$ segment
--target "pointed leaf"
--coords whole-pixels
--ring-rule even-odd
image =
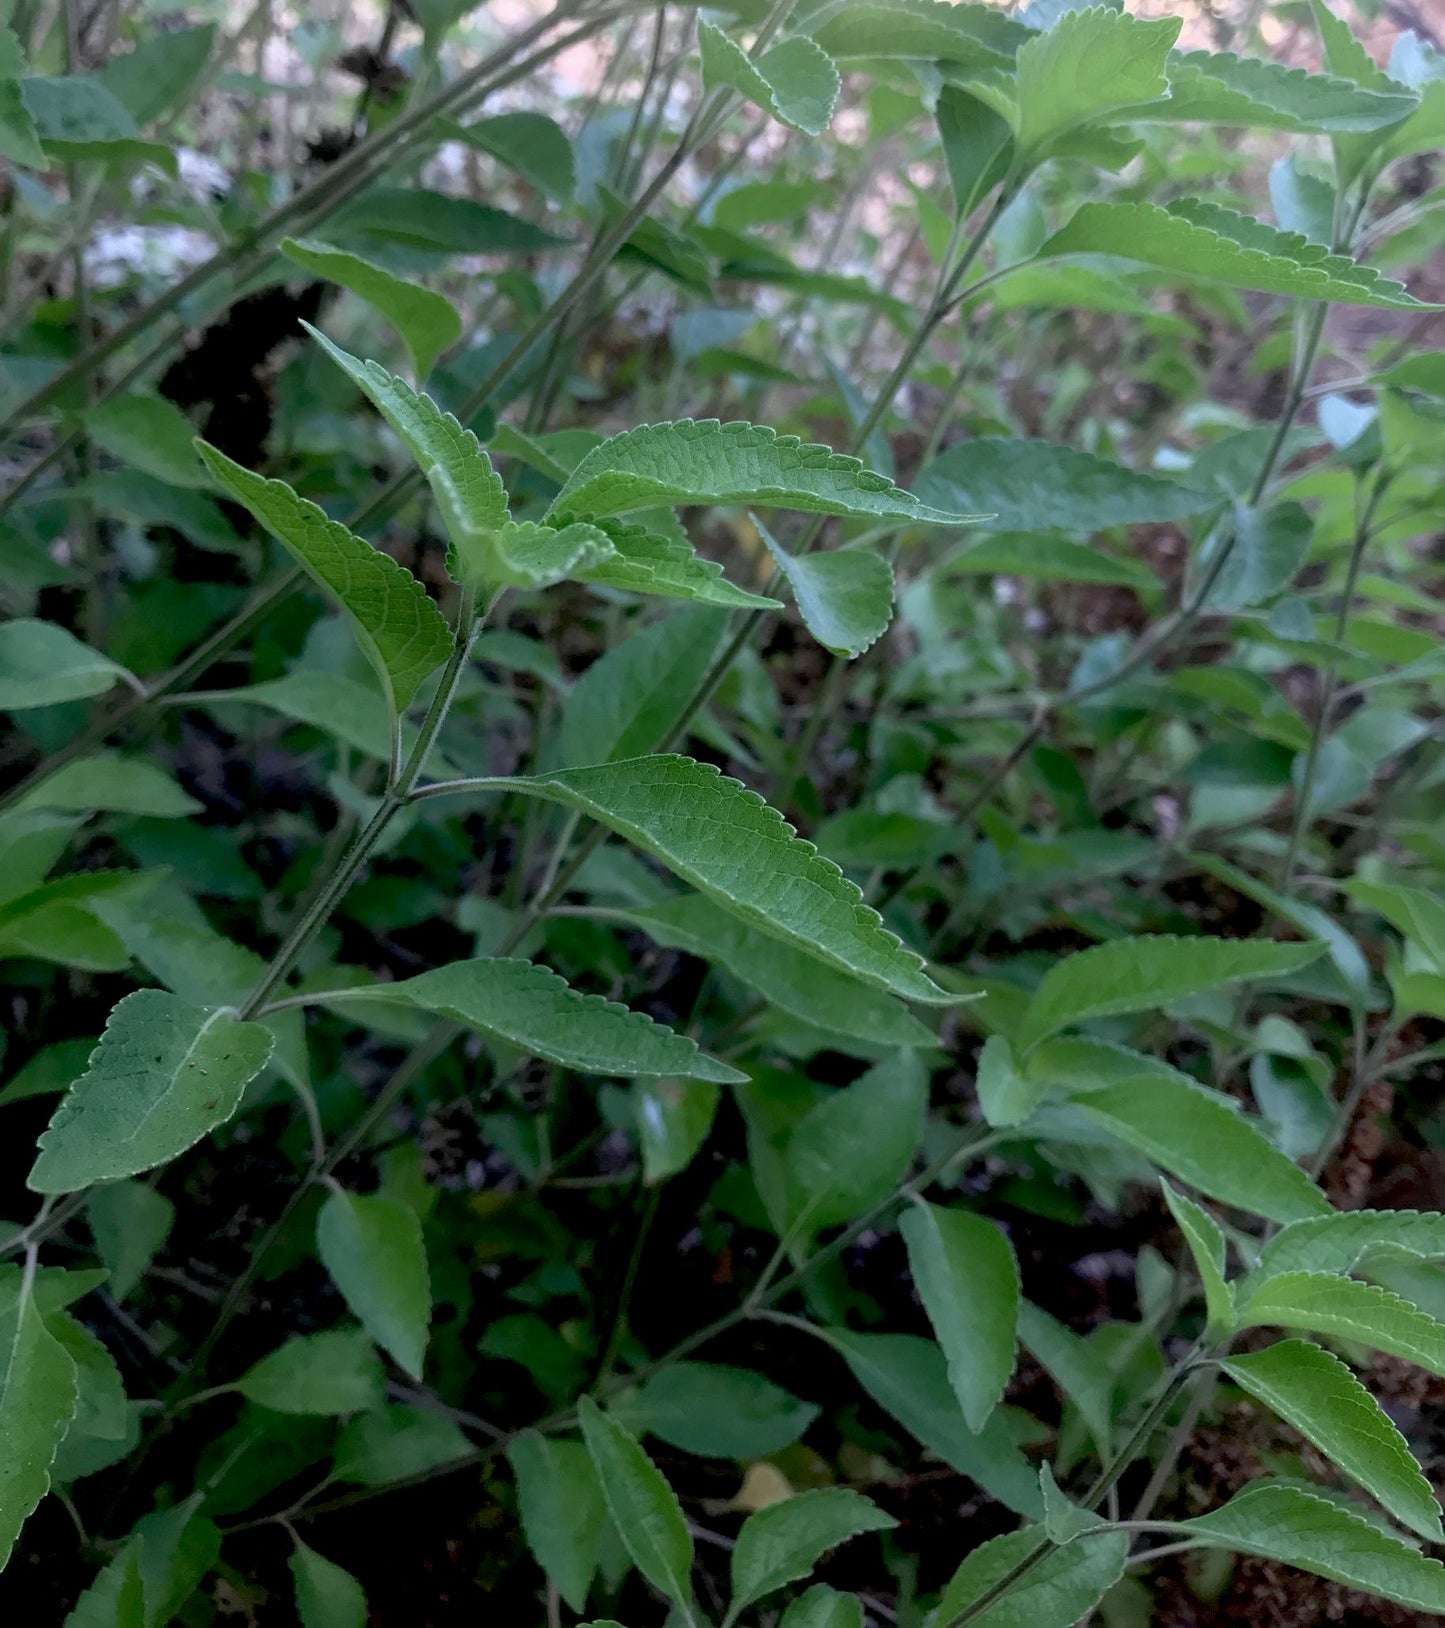
[[[1169,87],[1164,65],[1182,24],[1179,18],[1144,20],[1110,8],[1099,6],[1067,12],[1050,30],[1033,36],[1019,48],[1016,61],[1016,90],[1019,118],[1017,137],[1020,152],[1034,160],[1045,154],[1065,134],[1079,125],[1109,116],[1127,105],[1163,96]]]
[[[645,1185],[653,1186],[686,1169],[701,1148],[713,1126],[722,1095],[717,1083],[676,1078],[660,1079],[643,1078],[634,1087],[632,1096]]]
[[[1070,221],[1042,245],[1036,259],[1075,254],[1109,254],[1233,287],[1297,296],[1301,298],[1402,310],[1437,309],[1412,297],[1402,285],[1294,233],[1283,232],[1233,210],[1197,200],[1181,200],[1165,208],[1149,204],[1092,202],[1083,204]]]
[[[532,589],[544,588],[571,578],[593,579],[589,576],[617,553],[611,538],[598,527],[585,523],[573,523],[558,529],[534,522],[516,523],[507,521],[495,532],[486,577],[485,587],[509,586]]]
[[[0,1283],[0,1439],[5,1445],[0,1457],[0,1568],[9,1560],[22,1524],[49,1490],[51,1466],[78,1403],[75,1363],[44,1325],[28,1274],[9,1284]]]
[[[807,1577],[825,1552],[863,1533],[892,1529],[898,1523],[864,1496],[844,1488],[826,1488],[802,1492],[751,1514],[741,1529],[731,1559],[732,1596],[729,1614],[736,1615],[746,1607],[790,1583]]]
[[[700,895],[689,895],[625,914],[658,942],[718,964],[766,998],[772,1006],[819,1030],[882,1047],[932,1047],[938,1040],[897,998],[832,968],[792,946],[749,927]]]
[[[317,1248],[322,1262],[354,1314],[379,1346],[386,1350],[413,1379],[421,1380],[431,1309],[427,1256],[416,1211],[395,1200],[377,1195],[359,1196],[334,1188],[323,1206],[317,1220]]]
[[[1400,1522],[1430,1542],[1445,1542],[1438,1502],[1400,1432],[1373,1397],[1342,1361],[1312,1342],[1286,1338],[1260,1352],[1234,1356],[1221,1366],[1250,1395],[1267,1405],[1380,1502]]]
[[[820,1410],[752,1371],[719,1364],[673,1361],[646,1381],[629,1407],[628,1422],[677,1448],[704,1456],[749,1460],[777,1452],[797,1441],[817,1417]]]
[[[359,1329],[340,1329],[293,1337],[253,1365],[235,1384],[235,1389],[250,1401],[278,1413],[333,1415],[366,1411],[381,1401],[386,1376],[371,1340]]]
[[[810,1232],[848,1221],[888,1199],[910,1168],[923,1130],[927,1106],[927,1074],[914,1052],[903,1052],[875,1066],[854,1083],[827,1096],[802,1118],[787,1141],[785,1171],[791,1216],[804,1217]]]
[[[1399,86],[1391,90],[1369,88],[1332,73],[1318,73],[1260,58],[1242,58],[1230,52],[1195,51],[1171,53],[1167,66],[1169,94],[1146,107],[1130,109],[1129,118],[1227,124],[1304,133],[1368,132],[1392,125],[1413,111],[1419,100]]]
[[[165,991],[147,989],[125,996],[112,1011],[88,1067],[61,1102],[39,1142],[40,1151],[28,1181],[33,1190],[52,1194],[75,1191],[101,1181],[139,1174],[178,1155],[235,1114],[246,1087],[268,1062],[274,1042],[270,1031],[259,1023],[239,1022],[226,1010],[194,1006]]]
[[[202,805],[184,792],[167,772],[146,760],[125,758],[113,753],[101,753],[64,764],[25,794],[15,806],[19,809],[53,809],[84,814],[111,812],[159,818],[180,818],[200,812]]]
[[[907,1208],[900,1223],[917,1289],[948,1362],[949,1378],[971,1430],[980,1431],[1002,1396],[1014,1369],[1019,1299],[1019,1272],[1009,1240],[996,1225],[971,1211],[944,1208],[920,1202]]]
[[[208,484],[195,452],[193,427],[175,405],[160,396],[126,392],[109,397],[85,413],[85,424],[91,438],[113,456],[167,485],[184,489],[205,488]]]
[[[1328,1212],[1328,1201],[1307,1175],[1230,1102],[1204,1090],[1183,1073],[1120,1049],[1080,1040],[1045,1047],[1039,1055],[1038,1072],[1075,1092],[1074,1107],[1182,1180],[1215,1198],[1282,1223]],[[1086,1065],[1077,1071],[1070,1065],[1082,1056]]]
[[[367,396],[405,444],[430,485],[449,537],[448,568],[454,579],[485,590],[493,586],[495,534],[510,519],[505,487],[474,434],[425,394],[415,390],[374,361],[362,361],[348,354],[310,324],[302,324],[328,355]]]
[[[1401,1249],[1427,1260],[1445,1260],[1445,1214],[1404,1210],[1362,1210],[1299,1221],[1281,1230],[1263,1246],[1258,1267],[1248,1281],[1252,1286],[1268,1277],[1287,1272],[1350,1273],[1372,1247],[1388,1246]]]
[[[293,1577],[297,1612],[302,1628],[366,1628],[369,1613],[365,1594],[360,1584],[350,1573],[305,1545],[298,1542],[288,1563]]]
[[[107,1289],[118,1303],[125,1300],[140,1280],[144,1272],[169,1235],[176,1214],[172,1200],[142,1181],[119,1181],[100,1186],[88,1195],[85,1214],[101,1260],[110,1273]]]
[[[733,89],[789,127],[809,136],[821,135],[831,121],[841,87],[839,72],[825,51],[809,38],[794,35],[753,60],[720,30],[703,19],[698,26],[704,88],[710,91],[721,86]]]
[[[337,1436],[333,1460],[333,1478],[373,1487],[419,1475],[440,1465],[453,1464],[472,1455],[472,1445],[460,1428],[447,1416],[427,1409],[396,1405],[369,1408],[349,1421]]]
[[[695,1041],[623,1005],[572,989],[561,977],[535,962],[510,958],[481,958],[454,963],[404,981],[328,993],[327,1002],[359,1000],[398,1001],[446,1016],[562,1066],[585,1072],[627,1077],[676,1075],[728,1084],[743,1081],[746,1075],[701,1051]]]
[[[1291,1486],[1265,1484],[1246,1487],[1221,1508],[1181,1524],[1188,1533],[1215,1546],[1275,1560],[1429,1614],[1445,1613],[1445,1567],[1325,1497]]]
[[[805,624],[821,645],[840,656],[853,660],[869,649],[886,630],[893,615],[894,583],[892,568],[881,556],[865,550],[837,550],[790,556],[759,523],[758,528],[776,564],[790,586]]]
[[[1032,37],[1032,31],[989,4],[955,4],[947,0],[850,0],[824,10],[811,35],[833,58],[905,58],[967,65],[1009,67],[1019,47]]]
[[[1186,1195],[1177,1191],[1167,1182],[1161,1187],[1167,1204],[1187,1243],[1205,1291],[1207,1319],[1206,1336],[1211,1340],[1219,1340],[1233,1333],[1234,1326],[1234,1295],[1226,1276],[1227,1241],[1222,1230],[1210,1214]]]
[[[1098,1516],[1074,1502],[1059,1488],[1050,1465],[1046,1461],[1040,1468],[1040,1489],[1044,1504],[1044,1529],[1051,1543],[1063,1547],[1099,1523]]]
[[[642,426],[606,440],[583,458],[551,505],[546,519],[556,525],[568,520],[592,520],[659,505],[702,504],[792,508],[815,513],[897,519],[904,522],[959,525],[978,517],[933,511],[883,477],[866,469],[858,459],[749,423],[683,420]]]
[[[0,156],[29,168],[46,169],[49,162],[40,144],[35,121],[25,101],[21,82],[27,64],[19,39],[7,23],[0,23]]]
[[[824,1584],[816,1584],[790,1603],[779,1620],[779,1628],[864,1628],[864,1611],[862,1603],[856,1596],[844,1594]]]
[[[1048,1082],[1044,1076],[1030,1077],[1019,1073],[1009,1042],[1000,1033],[988,1036],[980,1053],[977,1066],[976,1088],[980,1107],[988,1124],[996,1128],[1007,1128],[1026,1122],[1047,1090]]]
[[[288,260],[317,277],[343,287],[379,311],[402,340],[411,356],[414,373],[419,382],[427,377],[438,356],[455,344],[462,332],[461,316],[446,297],[417,283],[399,277],[359,255],[318,240],[300,240],[288,237],[279,244],[280,251]]]
[[[1032,998],[1024,1020],[1020,1042],[1030,1046],[1068,1026],[1104,1017],[1160,1008],[1174,1001],[1240,982],[1279,976],[1296,970],[1316,959],[1324,947],[1317,943],[1288,943],[1196,937],[1150,936],[1114,940],[1071,955],[1051,966]]]
[[[1389,1290],[1353,1279],[1315,1272],[1297,1271],[1275,1275],[1242,1299],[1238,1315],[1239,1327],[1271,1326],[1332,1336],[1382,1350],[1445,1378],[1445,1326]]]
[[[423,680],[449,656],[453,640],[447,624],[419,581],[400,564],[328,517],[318,506],[300,497],[284,482],[255,475],[199,439],[201,456],[215,478],[283,544],[312,579],[334,596],[351,618],[363,648],[399,712],[406,709]]]
[[[683,1512],[666,1480],[628,1432],[584,1395],[578,1409],[583,1435],[610,1515],[631,1558],[647,1580],[685,1610],[691,1598],[692,1541]]]
[[[111,57],[96,76],[130,113],[140,127],[183,108],[188,97],[206,65],[215,41],[215,25],[207,25],[155,33],[137,43],[128,53]]]
[[[528,1548],[567,1605],[577,1613],[583,1612],[596,1564],[606,1515],[601,1488],[587,1450],[578,1442],[553,1440],[528,1430],[512,1441],[506,1449],[517,1483],[519,1514]]]
[[[574,573],[578,579],[593,585],[728,608],[781,609],[781,602],[740,588],[726,578],[720,565],[696,553],[688,542],[652,533],[645,525],[634,525],[616,520],[601,521],[599,530],[612,542],[612,552]],[[580,529],[575,522],[567,531]]]
[[[570,203],[576,191],[576,164],[571,141],[555,121],[536,111],[515,111],[483,119],[464,127],[444,124],[448,134],[498,158],[556,203]]]
[[[1215,506],[1218,498],[1155,475],[1135,472],[1108,460],[1054,443],[1039,440],[983,437],[953,446],[924,467],[915,484],[922,499],[938,505],[995,512],[999,527],[1022,531],[1057,529],[1072,532],[1184,518]]]
[[[667,865],[678,876],[750,925],[905,999],[948,1005],[956,1000],[924,973],[922,959],[882,926],[881,918],[863,903],[861,891],[756,794],[712,767],[673,753],[515,779],[507,783],[587,814]]]
[[[127,669],[86,645],[58,624],[27,618],[14,618],[0,626],[0,710],[11,711],[47,706],[105,693],[119,680],[130,680]]]
[[[864,1334],[837,1328],[816,1328],[811,1331],[841,1354],[859,1385],[915,1439],[1008,1508],[1030,1517],[1042,1516],[1043,1508],[1036,1472],[1015,1443],[1002,1413],[996,1411],[977,1434],[969,1429],[948,1380],[945,1360],[938,1345],[912,1335]]]

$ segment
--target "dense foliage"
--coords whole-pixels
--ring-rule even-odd
[[[443,0],[316,17],[15,0],[0,9],[3,331],[0,952],[6,986],[0,1251],[0,1601],[17,1622],[113,1628],[248,1621],[334,1628],[479,1620],[698,1628],[1069,1628],[1070,1623],[1411,1622],[1445,1615],[1429,1404],[1445,1370],[1445,1215],[1434,1208],[1445,990],[1438,562],[1445,447],[1437,149],[1445,140],[1445,56],[1416,36],[1326,1],[1157,16],[1038,0],[1022,11],[936,0],[748,0],[702,12],[640,0],[576,0],[510,17]]]

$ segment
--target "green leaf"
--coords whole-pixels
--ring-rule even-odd
[[[1192,1538],[1242,1553],[1265,1557],[1428,1613],[1445,1613],[1445,1567],[1325,1497],[1291,1486],[1265,1484],[1246,1487],[1220,1508],[1181,1524]]]
[[[578,1409],[582,1432],[610,1515],[631,1558],[646,1579],[686,1611],[691,1598],[692,1541],[682,1509],[664,1478],[626,1429],[601,1411],[589,1397],[582,1397]]]
[[[197,448],[214,477],[283,544],[312,579],[334,596],[353,621],[360,643],[398,713],[405,711],[423,680],[448,657],[453,644],[450,629],[420,582],[397,562],[328,517],[318,506],[300,497],[284,482],[255,475],[200,439]]]
[[[1106,1457],[1111,1449],[1115,1376],[1097,1348],[1033,1303],[1021,1300],[1018,1311],[1019,1340],[1054,1381],[1061,1393],[1073,1403],[1096,1441],[1101,1457]]]
[[[1029,1047],[1066,1027],[1104,1017],[1157,1009],[1176,1001],[1241,982],[1276,977],[1299,969],[1316,959],[1324,947],[1318,943],[1286,943],[1201,937],[1147,936],[1114,940],[1070,955],[1049,968],[1030,1002],[1018,1041]]]
[[[552,201],[565,204],[572,202],[576,187],[576,165],[571,142],[555,120],[535,111],[515,111],[484,119],[464,127],[442,121],[447,134],[493,156],[512,168]]]
[[[218,706],[252,704],[269,708],[286,718],[326,732],[340,742],[382,762],[390,756],[391,746],[384,696],[374,685],[328,671],[299,669],[270,680],[217,692],[191,692],[187,704]]]
[[[332,1415],[362,1412],[381,1402],[386,1377],[372,1342],[361,1329],[338,1329],[293,1337],[256,1363],[233,1386],[249,1401],[278,1413]]]
[[[7,23],[0,23],[0,156],[29,168],[44,169],[49,163],[39,141],[35,121],[26,103],[21,82],[27,65],[19,39]]]
[[[1439,971],[1445,971],[1445,902],[1424,889],[1355,878],[1345,886],[1349,896],[1373,910],[1422,951]]]
[[[58,1042],[34,1054],[12,1077],[0,1093],[0,1106],[38,1096],[61,1094],[84,1071],[99,1037],[87,1037],[75,1040]]]
[[[1018,148],[1028,162],[1037,162],[1076,126],[1111,115],[1129,104],[1163,96],[1170,87],[1164,65],[1181,26],[1179,17],[1145,21],[1105,6],[1067,12],[1049,31],[1035,35],[1020,47],[1016,58],[1017,134]]]
[[[338,1480],[356,1482],[366,1486],[377,1486],[419,1475],[444,1464],[453,1464],[474,1454],[469,1439],[449,1417],[426,1408],[390,1405],[366,1410],[350,1420],[337,1437],[333,1461],[333,1476]]]
[[[788,554],[761,524],[754,521],[777,566],[791,588],[803,621],[818,642],[835,654],[851,660],[865,653],[886,630],[893,615],[894,583],[892,568],[881,556],[866,550],[835,550],[796,556]]]
[[[790,945],[747,926],[702,896],[688,895],[625,914],[662,945],[682,949],[721,966],[762,995],[774,1007],[819,1030],[880,1047],[933,1047],[938,1038],[894,997],[826,965]]]
[[[1026,1122],[1047,1090],[1047,1080],[1043,1077],[1032,1078],[1019,1072],[1009,1043],[1001,1034],[992,1034],[986,1039],[978,1058],[976,1088],[980,1107],[988,1124],[996,1128],[1007,1128]]]
[[[859,1385],[916,1440],[1009,1509],[1032,1518],[1043,1514],[1036,1471],[1014,1442],[1002,1412],[996,1410],[979,1433],[970,1431],[951,1387],[943,1354],[935,1343],[911,1335],[861,1334],[839,1328],[815,1328],[811,1332],[840,1352]]]
[[[1160,585],[1159,577],[1142,561],[1115,558],[1095,547],[1079,544],[1049,533],[1000,531],[988,535],[947,561],[946,575],[979,574],[1016,576],[1032,580],[1095,583],[1157,591]]]
[[[779,1628],[864,1628],[864,1611],[862,1603],[856,1596],[844,1594],[824,1584],[816,1584],[790,1603],[779,1620]]]
[[[1241,506],[1236,513],[1232,528],[1217,528],[1198,557],[1201,571],[1207,571],[1219,550],[1234,542],[1204,604],[1210,611],[1229,612],[1248,608],[1274,596],[1293,583],[1309,552],[1314,533],[1314,522],[1301,504],[1287,501],[1263,511]]]
[[[431,1310],[427,1256],[417,1213],[405,1204],[379,1195],[360,1196],[335,1188],[329,1195],[317,1219],[317,1245],[320,1258],[349,1307],[376,1343],[389,1353],[412,1378],[421,1381]]]
[[[900,1224],[917,1290],[947,1359],[949,1378],[971,1430],[981,1430],[1002,1396],[1014,1369],[1019,1298],[1019,1272],[1012,1248],[1002,1230],[981,1216],[962,1209],[945,1209],[918,1201],[904,1212]]]
[[[954,84],[944,83],[939,93],[935,113],[958,218],[966,218],[986,192],[1004,179],[1012,158],[1015,143],[1009,122],[989,105]]]
[[[1387,1246],[1403,1250],[1427,1260],[1445,1260],[1445,1214],[1407,1210],[1361,1210],[1298,1221],[1284,1228],[1264,1245],[1256,1271],[1249,1276],[1251,1285],[1283,1272],[1350,1273],[1372,1248]]]
[[[135,1175],[177,1156],[236,1113],[246,1086],[269,1061],[274,1037],[262,1024],[238,1021],[228,1010],[194,1006],[167,992],[147,988],[125,996],[113,1009],[87,1069],[62,1100],[39,1142],[39,1153],[29,1177],[30,1188],[41,1193],[69,1193],[102,1181]]]
[[[792,1582],[806,1578],[827,1551],[863,1533],[893,1529],[898,1522],[860,1494],[844,1488],[825,1488],[802,1492],[755,1512],[743,1523],[731,1559],[732,1595],[728,1617],[731,1622],[748,1606]]]
[[[1445,1541],[1438,1502],[1400,1432],[1374,1398],[1339,1359],[1312,1342],[1286,1338],[1260,1352],[1235,1356],[1221,1364],[1225,1372],[1242,1388],[1285,1420],[1384,1506],[1401,1523],[1430,1542]]]
[[[849,0],[823,11],[811,35],[832,58],[905,58],[972,66],[1009,67],[1020,47],[1034,32],[988,4],[954,4],[947,0]]]
[[[457,309],[444,296],[413,281],[405,280],[353,253],[317,240],[299,240],[287,237],[278,245],[286,259],[317,277],[343,287],[377,310],[402,340],[411,356],[414,373],[418,381],[426,379],[438,357],[461,338],[463,324]]]
[[[96,77],[124,105],[138,125],[143,127],[183,107],[208,60],[215,40],[215,25],[209,24],[153,34],[139,41],[130,52],[111,57]]]
[[[513,779],[506,784],[552,800],[592,817],[666,865],[674,873],[743,921],[840,969],[908,1000],[950,1005],[957,1000],[924,973],[922,959],[883,927],[880,917],[863,903],[861,891],[756,794],[712,767],[673,753]]]
[[[1329,1211],[1328,1202],[1302,1169],[1275,1147],[1230,1101],[1201,1088],[1188,1076],[1154,1060],[1104,1043],[1081,1040],[1054,1043],[1036,1052],[1032,1072],[1076,1093],[1073,1107],[1190,1185],[1220,1200],[1282,1223]]]
[[[361,1585],[350,1573],[298,1541],[288,1563],[293,1577],[296,1606],[302,1628],[366,1628],[369,1616],[367,1600]]]
[[[362,361],[348,354],[310,324],[302,323],[327,355],[354,381],[406,445],[431,488],[449,538],[448,571],[455,579],[486,591],[496,585],[496,534],[510,520],[506,491],[475,435],[425,394],[415,390],[374,361]]]
[[[86,645],[56,623],[17,617],[0,626],[0,710],[13,711],[48,706],[104,693],[119,680],[133,681],[124,667]]]
[[[632,1093],[645,1185],[655,1185],[686,1169],[711,1131],[721,1098],[720,1088],[713,1082],[675,1078],[643,1079],[637,1082]]]
[[[617,551],[608,533],[588,523],[573,523],[558,529],[534,522],[516,523],[508,521],[495,532],[485,581],[477,574],[476,581],[491,591],[502,585],[537,590],[571,578],[591,579],[591,573],[607,565]]]
[[[594,661],[574,684],[565,701],[558,739],[559,757],[564,768],[646,755],[671,734],[686,704],[717,655],[727,628],[727,619],[715,610],[701,608],[679,611],[641,629]]]
[[[1167,1204],[1187,1243],[1204,1288],[1207,1314],[1206,1337],[1213,1341],[1232,1335],[1234,1324],[1234,1293],[1226,1277],[1227,1239],[1218,1224],[1210,1214],[1186,1195],[1164,1182],[1162,1189]]]
[[[874,1067],[854,1083],[827,1096],[803,1117],[789,1138],[784,1160],[791,1215],[804,1218],[811,1233],[852,1219],[885,1201],[894,1192],[912,1164],[926,1118],[928,1077],[914,1052],[901,1052]]]
[[[606,1515],[602,1492],[588,1452],[580,1443],[551,1439],[527,1430],[509,1444],[506,1452],[516,1479],[520,1519],[528,1548],[567,1605],[576,1613],[583,1613],[595,1568]]]
[[[45,1327],[28,1272],[0,1286],[0,1438],[6,1446],[0,1457],[0,1568],[7,1564],[24,1521],[49,1490],[51,1466],[78,1403],[77,1375],[73,1360]]]
[[[979,517],[932,510],[882,476],[867,470],[859,460],[752,423],[685,420],[641,426],[606,440],[584,457],[553,501],[546,517],[550,523],[597,519],[659,505],[702,504],[791,508],[816,513],[894,519],[910,523],[961,525]]]
[[[1282,232],[1255,219],[1214,204],[1186,198],[1164,208],[1149,204],[1091,202],[1083,204],[1070,221],[1039,248],[1037,259],[1076,254],[1112,254],[1183,275],[1241,288],[1318,300],[1402,310],[1436,309],[1412,297],[1399,283],[1292,233]]]
[[[592,585],[728,608],[753,609],[779,609],[782,602],[742,589],[725,578],[720,565],[697,554],[686,540],[662,536],[643,525],[635,525],[612,519],[601,521],[599,526],[571,524],[566,531],[600,531],[612,544],[612,552],[576,571],[577,579]]]
[[[1172,52],[1167,63],[1168,95],[1146,107],[1130,109],[1129,118],[1226,124],[1304,133],[1370,132],[1395,123],[1417,107],[1419,100],[1399,87],[1389,90],[1372,89],[1331,73],[1317,73],[1261,58],[1242,58],[1230,52]]]
[[[22,86],[23,99],[48,156],[67,161],[79,161],[155,163],[175,175],[177,167],[174,151],[160,143],[141,139],[136,120],[96,74],[23,79]]]
[[[1122,1577],[1130,1543],[1126,1532],[1109,1532],[1083,1538],[1051,1551],[1005,1595],[970,1619],[970,1628],[1069,1628],[1091,1614],[1107,1590]],[[1004,1578],[1047,1539],[1039,1527],[1028,1527],[983,1543],[969,1554],[944,1590],[935,1614],[938,1624],[948,1624]]]
[[[1239,1327],[1268,1326],[1327,1335],[1384,1351],[1445,1378],[1445,1326],[1389,1290],[1349,1278],[1316,1272],[1294,1271],[1273,1276],[1242,1298],[1238,1313]]]
[[[1045,1509],[1044,1523],[1046,1534],[1052,1544],[1063,1546],[1098,1524],[1100,1517],[1072,1501],[1059,1487],[1049,1464],[1045,1462],[1040,1468],[1040,1487]]]
[[[628,1407],[628,1423],[682,1450],[708,1457],[753,1460],[782,1450],[798,1439],[817,1417],[820,1410],[750,1370],[716,1364],[681,1361],[669,1364],[647,1380]]]
[[[85,1214],[100,1258],[110,1274],[107,1289],[117,1302],[124,1301],[140,1281],[149,1264],[169,1236],[175,1217],[175,1205],[164,1195],[142,1181],[109,1182],[88,1194]]]
[[[753,59],[710,22],[699,20],[698,32],[704,88],[709,91],[722,87],[733,89],[792,129],[810,136],[820,135],[831,122],[841,87],[840,75],[825,50],[801,34],[787,39]]]
[[[936,505],[994,512],[999,527],[1019,531],[1097,531],[1108,527],[1181,519],[1215,507],[1218,498],[1158,476],[1136,472],[1108,460],[1055,443],[1038,440],[982,437],[954,446],[926,465],[914,482],[921,498]]]
[[[66,764],[40,782],[17,802],[16,809],[50,809],[87,814],[110,812],[162,818],[180,818],[200,812],[202,805],[182,791],[173,778],[146,760],[124,758],[114,753],[100,753]]]
[[[140,1569],[142,1544],[133,1540],[102,1569],[93,1582],[79,1597],[74,1608],[65,1620],[64,1628],[148,1628],[143,1581]]]
[[[119,393],[87,411],[84,422],[93,441],[118,459],[170,486],[186,489],[206,488],[208,483],[195,451],[193,428],[184,415],[168,399],[141,393]]]
[[[325,1001],[397,1001],[446,1016],[562,1066],[585,1072],[625,1077],[678,1075],[726,1084],[742,1082],[748,1076],[700,1051],[695,1041],[617,1003],[572,989],[562,978],[537,963],[511,958],[483,958],[453,963],[407,980],[326,993]]]
[[[452,254],[535,254],[565,247],[568,242],[523,218],[468,198],[452,196],[417,186],[374,186],[330,215],[327,229],[332,240],[374,259],[393,260],[401,272]]]

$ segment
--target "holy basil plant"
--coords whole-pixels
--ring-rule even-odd
[[[846,0],[708,9],[568,1],[517,26],[449,0],[286,22],[21,3],[0,11],[0,151],[4,156],[0,706],[12,720],[0,797],[1,1110],[7,1134],[0,1234],[0,1601],[18,1621],[113,1628],[276,1620],[323,1628],[493,1617],[599,1628],[1032,1628],[1235,1620],[1396,1622],[1445,1615],[1430,1407],[1445,1376],[1445,1215],[1435,1212],[1445,1011],[1438,537],[1445,514],[1445,373],[1439,268],[1445,56],[1405,31],[1382,67],[1325,0],[1194,25],[1106,4]]]

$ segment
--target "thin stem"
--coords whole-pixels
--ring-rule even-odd
[[[1311,802],[1323,745],[1330,732],[1335,709],[1338,668],[1333,661],[1325,670],[1317,709],[1298,789],[1296,793],[1293,819],[1277,886],[1280,892],[1288,894],[1292,884],[1301,848],[1311,823]],[[1358,580],[1371,533],[1371,522],[1388,483],[1384,477],[1376,477],[1369,497],[1362,509],[1357,505],[1356,522],[1334,634],[1335,645],[1343,645],[1353,612]]]

